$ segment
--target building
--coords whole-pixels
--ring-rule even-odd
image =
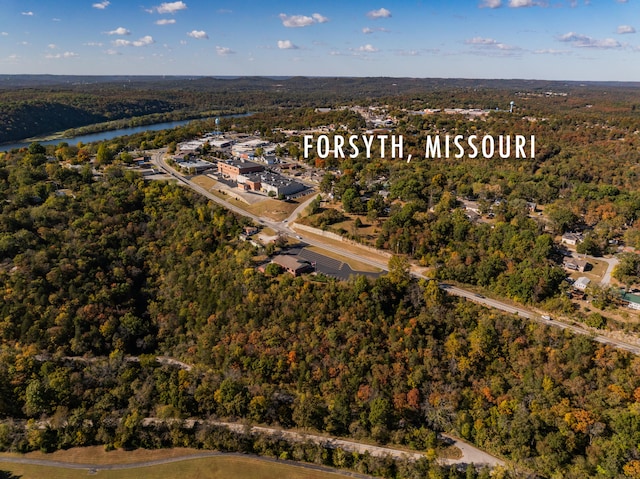
[[[640,311],[640,296],[634,294],[628,293],[624,292],[621,297],[624,302],[626,302],[626,306],[632,309]]]
[[[176,165],[184,172],[190,174],[199,174],[205,171],[215,168],[215,164],[205,160],[197,159],[189,159],[187,160],[176,161]]]
[[[209,140],[209,144],[214,147],[219,148],[227,148],[233,145],[233,141],[231,140],[220,137],[215,139]]]
[[[310,262],[300,260],[292,256],[283,255],[279,255],[274,257],[272,262],[277,264],[290,273],[294,276],[298,276],[304,273],[312,272],[314,269]]]
[[[218,172],[221,174],[231,178],[232,180],[237,181],[239,175],[245,175],[254,172],[259,172],[264,170],[264,166],[253,162],[242,160],[227,160],[218,162]]]
[[[562,237],[561,242],[568,245],[574,246],[581,242],[583,238],[582,234],[578,233],[571,232],[567,232],[562,235]]]
[[[246,158],[253,157],[257,148],[263,148],[269,145],[269,142],[261,139],[253,139],[241,143],[237,143],[232,146],[231,151],[233,155],[242,158]]]
[[[574,271],[583,272],[592,268],[588,261],[582,259],[571,257],[566,257],[563,261],[563,265],[566,269]]]
[[[581,291],[585,291],[591,281],[588,278],[584,277],[580,277],[574,282],[573,287]]]
[[[305,190],[307,188],[304,184],[300,183],[278,174],[267,171],[237,175],[236,179],[239,188],[245,191],[260,191],[273,196],[290,196]]]

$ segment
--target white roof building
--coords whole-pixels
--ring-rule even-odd
[[[574,282],[573,287],[576,289],[583,291],[586,289],[590,282],[590,279],[589,279],[585,277],[580,277]]]

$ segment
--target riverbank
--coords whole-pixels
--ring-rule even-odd
[[[234,113],[219,111],[208,111],[189,118],[152,123],[144,123],[134,124],[145,118],[149,118],[153,116],[141,117],[96,124],[74,129],[51,133],[47,135],[24,139],[18,142],[0,144],[0,152],[27,147],[32,143],[37,142],[44,146],[57,144],[61,142],[74,143],[72,144],[82,143],[86,144],[98,141],[110,140],[122,136],[126,136],[147,131],[158,131],[186,125],[193,121],[212,119],[217,117],[224,118],[245,116],[253,113],[251,112]],[[123,122],[128,122],[130,126],[123,126],[111,129],[106,129],[106,125],[117,126]],[[198,116],[206,113],[206,116]]]

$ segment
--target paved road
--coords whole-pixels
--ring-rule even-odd
[[[607,287],[610,283],[613,270],[620,261],[615,257],[608,258],[602,257],[596,257],[588,255],[580,254],[570,249],[570,256],[577,259],[589,259],[593,261],[598,261],[607,263],[607,268],[600,282],[600,286]]]
[[[318,239],[305,236],[303,232],[294,232],[288,225],[288,221],[280,223],[266,220],[249,213],[208,192],[204,189],[178,174],[164,162],[165,149],[154,152],[152,157],[157,166],[182,184],[189,187],[217,203],[240,215],[251,218],[255,221],[269,226],[273,229],[284,234],[300,236],[306,243],[335,252],[343,256],[371,265],[384,271],[388,270],[387,264],[358,254],[342,248],[338,245],[330,245]],[[469,290],[441,283],[440,287],[452,294],[466,298],[480,304],[542,323],[551,326],[569,330],[577,334],[585,335],[600,343],[610,345],[640,356],[640,346],[614,338],[595,333],[582,327],[558,321],[544,319],[541,315],[529,309],[513,305],[503,301],[487,298]],[[418,272],[413,272],[414,277],[429,279]],[[613,269],[613,265],[610,261],[608,271]]]

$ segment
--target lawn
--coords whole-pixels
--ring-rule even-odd
[[[252,457],[222,456],[192,459],[188,459],[189,455],[198,452],[185,450],[141,451],[121,452],[106,459],[99,454],[94,457],[90,451],[83,451],[84,448],[74,449],[74,457],[68,462],[107,464],[129,464],[164,457],[174,457],[183,455],[188,458],[182,461],[154,466],[117,470],[102,470],[70,469],[62,467],[35,465],[26,465],[3,462],[0,454],[0,478],[5,471],[20,479],[74,479],[85,478],[89,475],[95,477],[105,479],[173,479],[177,477],[181,479],[324,479],[347,476],[329,470],[323,471],[289,463],[279,462]],[[23,457],[44,458],[51,460],[68,460],[59,455],[50,454],[37,456],[27,455]],[[178,455],[171,451],[179,451]]]

